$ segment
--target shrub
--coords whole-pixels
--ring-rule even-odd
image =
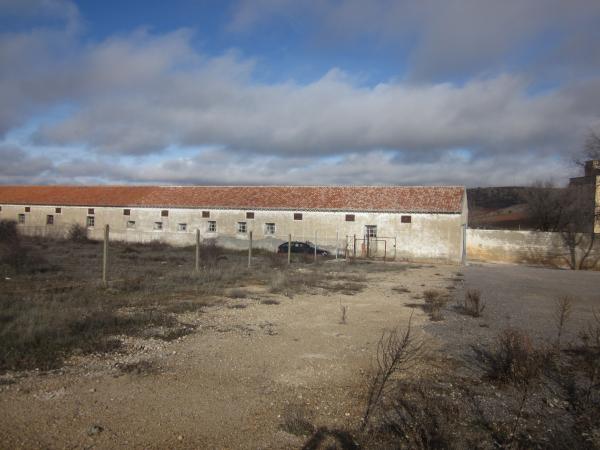
[[[500,333],[496,340],[494,348],[490,351],[479,351],[479,355],[486,366],[487,374],[490,379],[502,382],[507,382],[516,385],[528,385],[535,379],[539,377],[547,361],[547,353],[534,347],[528,334],[522,331],[515,329],[507,329]]]
[[[280,428],[291,434],[298,436],[303,436],[308,435],[314,432],[315,428],[307,418],[307,413],[306,408],[302,405],[293,404],[287,406],[284,410],[282,416],[283,421]]]
[[[247,297],[247,293],[245,290],[238,288],[234,288],[229,291],[228,296],[228,297],[236,299],[242,299]]]
[[[16,222],[11,220],[0,220],[0,243],[12,243],[19,240],[19,236]]]
[[[90,241],[87,234],[87,229],[83,226],[79,224],[73,224],[69,229],[67,237],[70,241],[80,243],[86,243]]]
[[[473,317],[480,317],[485,309],[485,305],[481,299],[481,292],[476,289],[469,289],[465,294],[464,307],[464,311],[469,315]]]

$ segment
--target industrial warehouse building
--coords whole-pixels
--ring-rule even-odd
[[[74,223],[87,227],[90,239],[102,239],[104,226],[109,224],[111,239],[133,242],[148,242],[157,240],[177,245],[194,244],[196,230],[200,230],[201,240],[213,239],[225,247],[246,248],[251,231],[254,246],[275,250],[291,234],[294,241],[316,241],[318,246],[334,251],[364,254],[367,247],[370,256],[394,259],[444,261],[459,263],[464,261],[467,214],[466,191],[464,187],[407,187],[277,186],[229,187],[183,186],[0,186],[0,219],[16,220],[22,232],[30,235],[63,236]]]

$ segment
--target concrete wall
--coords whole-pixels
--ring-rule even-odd
[[[555,267],[568,267],[570,252],[560,233],[525,231],[468,229],[467,234],[467,254],[469,260],[479,260],[483,261],[548,265]],[[600,269],[600,237],[597,236],[589,261],[589,268]]]
[[[366,225],[376,225],[378,238],[384,238],[387,256],[401,259],[461,262],[463,239],[462,227],[466,222],[466,198],[462,214],[416,214],[347,212],[355,216],[355,222],[345,221],[346,212],[285,211],[265,210],[253,210],[255,219],[246,219],[246,210],[228,210],[210,209],[210,218],[202,218],[202,209],[169,209],[169,217],[161,217],[161,208],[131,208],[131,216],[124,216],[123,208],[105,207],[94,207],[94,226],[88,229],[89,237],[102,240],[104,224],[109,224],[111,228],[111,239],[135,242],[163,241],[177,245],[192,245],[195,240],[195,230],[200,229],[202,239],[216,239],[219,244],[233,248],[247,248],[248,234],[237,233],[237,222],[247,222],[248,230],[253,230],[254,246],[274,250],[292,234],[293,240],[314,242],[316,230],[318,246],[334,251],[337,245],[343,251],[347,235],[351,252],[354,234],[360,239],[364,236]],[[62,207],[61,214],[55,213],[55,207],[30,205],[31,212],[24,213],[25,205],[1,205],[0,219],[17,220],[18,214],[25,214],[25,223],[18,226],[26,234],[63,236],[72,224],[85,225],[88,214],[87,207]],[[383,256],[383,242],[371,243],[371,251]],[[266,235],[265,223],[275,223],[276,230],[274,235]],[[208,221],[217,221],[217,233],[208,232]],[[46,215],[54,215],[54,225],[46,225]],[[163,230],[153,230],[154,222],[163,222]],[[411,223],[402,223],[401,218],[404,214],[411,216]],[[178,231],[178,224],[186,223],[187,231]],[[358,240],[357,251],[360,255],[364,243]],[[302,220],[294,220],[294,213],[302,213]],[[127,228],[127,221],[135,221],[135,228]]]

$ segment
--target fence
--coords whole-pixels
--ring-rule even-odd
[[[185,233],[137,233],[133,242],[121,231],[115,232],[107,225],[92,229],[82,229],[84,237],[88,236],[94,241],[102,244],[102,251],[96,254],[102,259],[96,269],[101,277],[103,283],[107,284],[110,278],[109,274],[115,270],[126,271],[124,267],[111,268],[111,242],[139,243],[155,245],[158,250],[160,245],[166,244],[181,248],[194,247],[185,253],[193,257],[193,267],[191,261],[185,262],[196,271],[200,270],[203,263],[201,254],[204,247],[210,245],[243,252],[247,252],[247,264],[250,268],[255,261],[257,251],[279,253],[278,257],[289,264],[299,256],[290,244],[295,243],[307,244],[301,252],[303,262],[317,262],[325,256],[329,258],[342,259],[367,258],[388,261],[396,258],[396,237],[375,237],[351,235],[340,236],[338,232],[334,235],[316,232],[311,234],[295,234],[262,236],[258,239],[254,239],[254,234],[251,230],[242,237],[220,236],[215,239],[203,236],[200,230],[189,231]],[[19,225],[20,233],[28,236],[55,239],[64,239],[68,237],[69,229],[51,228],[44,226]],[[71,267],[72,271],[81,271],[82,267]],[[61,264],[70,264],[66,258]],[[281,249],[282,244],[289,244]],[[154,258],[161,258],[158,254]]]

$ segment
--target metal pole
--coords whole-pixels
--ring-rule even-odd
[[[288,256],[287,254],[288,261],[288,265],[291,264],[291,248],[292,236],[290,233],[288,236]]]
[[[197,272],[199,271],[200,259],[200,229],[196,229],[196,239],[195,260],[195,271]]]
[[[348,257],[348,235],[346,235],[345,238],[345,243],[344,256],[347,261]]]
[[[398,237],[394,236],[394,261],[396,260],[397,252],[397,238]]]
[[[252,250],[253,232],[251,231],[249,231],[249,239],[248,258],[248,267],[252,266],[251,265],[252,257]]]
[[[353,241],[353,258],[356,259],[356,234],[354,234]]]
[[[317,260],[317,231],[315,231],[314,240],[314,261],[316,264]]]
[[[105,286],[107,285],[107,281],[108,253],[109,230],[109,225],[106,223],[104,231],[103,253],[102,274],[102,281]]]
[[[336,231],[336,244],[335,257],[336,261],[338,259],[339,243],[339,231]]]

